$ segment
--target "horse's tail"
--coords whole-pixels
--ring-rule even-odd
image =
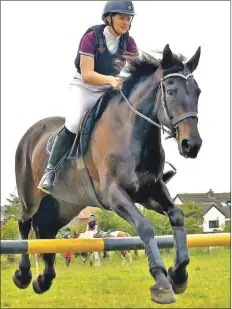
[[[28,237],[28,239],[39,239],[39,235],[38,226],[32,223]],[[39,268],[38,261],[42,256],[42,254],[40,253],[34,253],[35,262],[36,266],[36,272],[38,276],[40,272],[39,273]]]

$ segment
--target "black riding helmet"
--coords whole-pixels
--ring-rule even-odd
[[[112,26],[112,27],[117,34],[118,34],[115,29],[113,24],[112,15],[115,14],[127,14],[132,16],[132,20],[133,18],[133,17],[135,14],[134,6],[132,2],[133,1],[121,1],[115,0],[117,1],[107,1],[107,2],[104,7],[102,15],[102,20],[108,25]],[[106,20],[105,22],[105,17],[109,16],[110,14],[111,20],[110,25]],[[129,30],[131,25],[130,23]],[[132,21],[131,19],[131,23]]]

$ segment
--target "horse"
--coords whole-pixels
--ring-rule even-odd
[[[37,238],[46,239],[54,239],[58,231],[80,213],[86,206],[101,207],[114,212],[133,226],[144,244],[148,259],[150,273],[156,283],[150,287],[151,300],[164,305],[176,301],[176,294],[182,293],[187,289],[188,276],[187,267],[190,261],[188,252],[183,211],[172,200],[163,178],[165,155],[160,135],[165,131],[169,137],[176,140],[180,155],[186,158],[196,158],[203,143],[198,130],[198,100],[201,91],[192,73],[198,67],[201,51],[200,47],[188,61],[181,55],[174,54],[167,43],[162,52],[162,59],[158,59],[146,53],[142,53],[139,57],[126,56],[127,64],[124,68],[126,74],[121,91],[109,90],[83,118],[76,142],[79,146],[76,156],[72,156],[75,148],[74,146],[61,163],[56,176],[56,182],[51,194],[42,193],[37,187],[45,169],[48,159],[48,146],[54,134],[59,134],[66,120],[62,117],[51,117],[40,120],[28,129],[19,142],[15,156],[15,169],[17,190],[20,201],[19,216],[19,229],[22,239],[27,239],[31,226],[35,228]],[[171,224],[175,241],[175,254],[174,265],[167,270],[164,264],[157,245],[153,226],[141,213],[135,203],[140,204],[163,215],[167,215]],[[56,275],[54,267],[55,254],[47,253],[42,255],[45,263],[44,272],[32,281],[33,291],[39,294],[49,290]],[[32,279],[29,256],[24,253],[12,278],[17,287],[23,289],[29,286]]]
[[[101,266],[99,253],[97,252],[90,252],[90,264],[92,267],[93,263],[93,259],[95,262],[95,267],[99,267]],[[94,233],[91,231],[85,231],[87,232],[80,233],[76,233],[74,237],[74,238],[85,239],[94,238]],[[88,257],[88,252],[80,252],[80,254],[83,259],[84,266],[86,264]]]
[[[132,236],[128,233],[123,231],[116,231],[112,232],[106,233],[101,234],[100,232],[100,237],[105,238],[112,238],[119,237],[117,238],[126,237],[130,237]],[[132,262],[132,255],[130,250],[121,250],[123,251],[118,251],[122,259],[122,265],[125,265],[127,259],[129,264],[133,263]],[[111,261],[112,257],[110,250],[108,253],[110,259]],[[103,257],[104,258],[106,257],[107,253],[105,250]],[[96,237],[96,233],[95,236],[93,237]]]

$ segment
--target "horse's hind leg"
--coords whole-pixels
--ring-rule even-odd
[[[31,269],[30,271],[31,266],[28,254],[22,254],[21,261],[20,259],[19,265],[19,269],[15,271],[15,273],[13,277],[13,280],[16,286],[21,289],[24,289],[28,287],[32,279]],[[21,237],[23,240],[28,239],[28,237],[31,227],[31,219],[24,221],[20,219],[18,222],[19,232],[20,230]]]
[[[38,237],[41,239],[54,239],[61,226],[59,219],[59,203],[55,199],[50,196],[45,196],[42,200],[38,211],[33,217],[33,224],[37,233]],[[51,253],[45,253],[42,255],[45,265],[45,267],[42,275],[40,275],[35,279],[34,279],[32,284],[33,288],[36,293],[41,294],[51,288],[52,282],[56,275],[54,267],[55,258],[55,254]]]
[[[166,212],[169,218],[169,220],[173,230],[174,241],[175,247],[175,256],[174,267],[169,268],[168,273],[168,279],[172,286],[175,293],[178,294],[182,293],[187,289],[188,274],[186,268],[189,263],[189,258],[187,244],[187,240],[186,233],[184,227],[184,218],[183,211],[173,203],[165,185],[161,182],[162,183],[157,183],[158,188],[154,191],[158,192],[156,197],[156,201],[161,205]]]

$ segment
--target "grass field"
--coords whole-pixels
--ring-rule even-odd
[[[15,262],[12,266],[6,262],[6,257],[2,255],[1,272],[1,308],[161,308],[230,308],[230,249],[221,247],[223,248],[213,248],[209,253],[207,249],[190,249],[190,256],[191,260],[188,268],[189,274],[189,285],[184,294],[178,295],[176,303],[169,305],[160,305],[155,303],[150,300],[150,287],[154,282],[148,271],[148,263],[143,251],[139,251],[139,257],[134,259],[132,265],[121,266],[121,261],[116,255],[111,264],[108,260],[104,260],[101,268],[96,268],[82,265],[80,258],[73,258],[69,268],[66,267],[62,255],[57,255],[56,270],[57,276],[50,290],[41,295],[34,294],[31,284],[27,289],[23,290],[18,289],[12,282],[12,276],[17,266]],[[173,252],[168,254],[162,253],[166,267],[172,266]],[[36,270],[34,260],[32,257],[32,268],[33,278],[36,278]],[[40,271],[44,268],[41,261],[39,266]]]

